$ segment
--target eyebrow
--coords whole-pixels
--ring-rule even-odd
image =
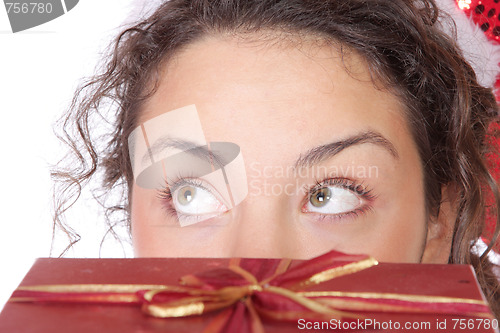
[[[298,168],[309,167],[331,158],[347,148],[363,144],[373,144],[383,148],[389,152],[395,159],[399,159],[398,153],[394,145],[387,139],[379,133],[372,131],[367,131],[346,138],[338,141],[316,147],[311,149],[305,153],[300,155],[294,164],[294,168]]]
[[[149,159],[153,163],[155,162],[153,157],[160,152],[165,149],[177,149],[184,153],[188,153],[198,158],[203,160],[212,161],[214,165],[219,166],[224,166],[223,157],[209,149],[207,145],[201,146],[191,141],[176,138],[162,137],[154,142],[154,144],[149,147],[148,146],[148,150],[142,159],[142,163]]]

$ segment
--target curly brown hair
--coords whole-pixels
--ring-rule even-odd
[[[79,163],[68,168],[60,167],[52,173],[56,181],[54,225],[66,231],[75,243],[79,237],[63,219],[64,213],[80,195],[84,185],[102,171],[102,193],[117,191],[121,193],[116,203],[103,203],[108,212],[122,212],[123,220],[129,225],[129,200],[133,177],[129,156],[127,138],[136,125],[141,106],[157,89],[161,66],[174,54],[187,45],[209,34],[242,33],[270,30],[314,35],[332,43],[340,44],[343,50],[353,50],[367,59],[374,80],[381,82],[402,101],[406,108],[406,115],[423,164],[426,201],[428,212],[436,217],[440,206],[443,186],[453,184],[458,192],[456,204],[458,211],[449,263],[473,264],[481,285],[496,315],[500,316],[499,284],[486,255],[489,251],[499,232],[499,196],[498,185],[486,167],[484,157],[489,148],[485,144],[485,133],[490,123],[498,120],[497,104],[491,89],[480,86],[473,71],[456,44],[455,38],[442,32],[437,23],[441,14],[433,0],[323,0],[319,1],[281,0],[172,0],[165,2],[150,16],[122,32],[117,38],[101,73],[90,79],[78,89],[68,114],[62,120],[62,139],[70,146],[72,155]],[[494,198],[497,225],[489,248],[479,257],[473,253],[473,245],[482,234],[485,222],[485,195],[490,190]],[[95,121],[105,119],[112,129],[107,136],[97,139],[94,134]],[[107,219],[111,231],[115,222],[107,214]]]

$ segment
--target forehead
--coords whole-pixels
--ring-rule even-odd
[[[167,62],[162,71],[160,84],[157,91],[145,105],[140,118],[144,121],[169,111],[189,105],[196,104],[207,141],[229,141],[241,145],[243,150],[259,152],[265,144],[269,151],[293,151],[309,149],[314,145],[321,144],[350,135],[355,131],[375,130],[394,140],[403,132],[408,135],[400,102],[395,96],[375,86],[365,60],[354,52],[340,53],[337,47],[313,40],[301,39],[296,41],[276,42],[224,37],[207,37],[188,46]],[[268,144],[270,139],[273,143],[272,148]],[[255,143],[245,147],[246,142]]]
[[[243,104],[276,100],[275,95],[279,92],[279,97],[287,99],[297,99],[297,91],[304,95],[331,94],[335,88],[345,90],[364,89],[367,85],[376,90],[365,59],[350,49],[343,47],[341,54],[339,44],[312,37],[278,38],[263,37],[259,35],[240,37],[207,37],[189,45],[178,52],[167,61],[160,74],[160,84],[158,92],[149,102],[153,104],[159,102],[168,102],[174,109],[183,106],[196,99],[202,102],[214,101],[215,97]],[[261,99],[257,102],[253,98],[259,92]],[[336,87],[336,83],[342,83],[342,87]],[[383,97],[385,92],[379,91]],[[142,116],[149,118],[147,113]]]

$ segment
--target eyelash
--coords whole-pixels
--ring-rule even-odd
[[[346,178],[328,178],[330,179],[320,180],[316,179],[315,184],[311,187],[306,187],[305,192],[309,195],[322,188],[328,186],[335,186],[350,190],[351,191],[367,200],[372,200],[376,197],[372,194],[372,190],[370,190],[365,186],[353,180]]]

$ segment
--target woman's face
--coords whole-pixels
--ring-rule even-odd
[[[217,193],[218,189],[204,179],[189,178],[170,180],[170,196],[164,188],[146,189],[134,183],[131,201],[132,234],[136,255],[143,257],[274,257],[309,258],[333,249],[349,253],[368,253],[381,261],[398,262],[445,262],[449,254],[448,226],[438,220],[431,221],[425,210],[422,164],[405,118],[402,105],[394,95],[373,84],[365,61],[352,52],[342,58],[334,48],[309,40],[290,42],[252,42],[246,39],[209,37],[195,43],[180,52],[165,65],[159,88],[142,109],[141,122],[188,105],[195,105],[206,142],[232,142],[240,147],[247,179],[248,193],[243,201],[230,209]]]

